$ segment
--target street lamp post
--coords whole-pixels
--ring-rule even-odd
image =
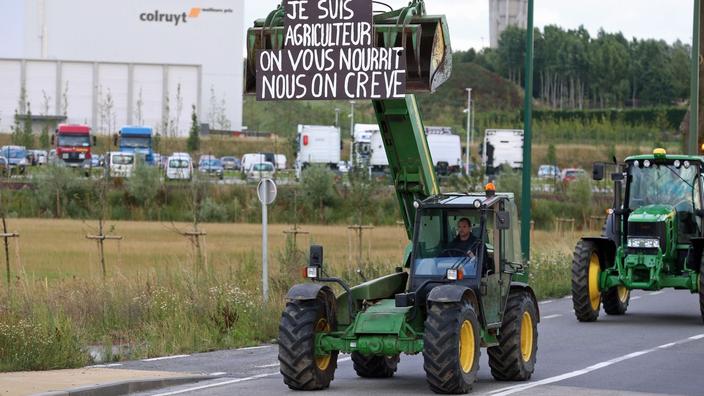
[[[350,133],[353,139],[354,137],[354,116],[355,106],[356,102],[352,100],[350,103],[351,107],[350,116],[351,121],[350,122]]]
[[[340,108],[335,108],[335,127],[339,127],[340,126],[339,122]]]
[[[469,175],[469,171],[470,155],[472,145],[471,138],[471,98],[472,88],[465,88],[468,94],[467,107],[467,124],[466,147],[465,170],[465,174]]]

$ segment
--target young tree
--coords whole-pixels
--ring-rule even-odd
[[[196,106],[192,104],[192,113],[191,117],[192,123],[191,127],[187,141],[187,147],[189,152],[194,152],[198,151],[200,147],[200,142],[199,129],[198,119],[196,111]]]

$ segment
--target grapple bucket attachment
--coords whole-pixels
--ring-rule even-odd
[[[406,84],[407,93],[432,92],[450,78],[452,67],[452,53],[447,22],[444,16],[416,15],[424,11],[417,8],[407,8],[397,11],[375,15],[374,20],[376,37],[375,42],[376,47],[403,47],[407,65]],[[245,94],[256,94],[256,54],[258,50],[273,49],[283,49],[284,36],[283,19],[283,11],[278,9],[265,20],[257,20],[254,27],[249,29],[247,35],[247,64],[245,78]]]

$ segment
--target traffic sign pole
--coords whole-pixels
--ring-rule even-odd
[[[269,291],[268,272],[268,205],[272,203],[276,199],[277,191],[276,185],[272,179],[262,179],[257,186],[257,192],[258,198],[262,205],[262,290],[264,303],[268,302]]]

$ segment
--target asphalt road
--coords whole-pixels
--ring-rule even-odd
[[[656,293],[634,292],[628,312],[625,316],[600,316],[599,321],[587,324],[577,322],[573,314],[571,300],[567,298],[540,302],[541,320],[539,327],[539,347],[535,372],[531,381],[518,383],[494,381],[490,374],[485,351],[483,351],[478,380],[471,394],[504,395],[644,395],[649,394],[704,395],[704,327],[700,316],[697,296],[685,291],[670,290]],[[216,379],[144,393],[140,395],[249,395],[300,394],[287,390],[278,371],[277,346],[264,346],[255,348],[215,352],[147,361],[126,362],[114,368],[200,372],[220,376]],[[314,393],[318,395],[358,395],[362,394],[407,395],[431,393],[425,382],[421,356],[402,356],[397,375],[391,379],[371,380],[357,378],[348,355],[341,355],[335,379],[328,390]]]

